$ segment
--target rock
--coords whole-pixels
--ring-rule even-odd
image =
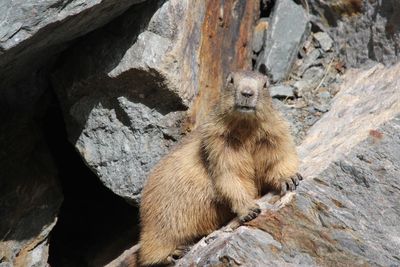
[[[46,266],[49,250],[49,245],[48,241],[49,235],[57,220],[57,215],[62,199],[62,195],[57,178],[57,172],[45,144],[41,143],[32,142],[37,147],[24,147],[29,144],[26,140],[20,139],[20,147],[16,147],[12,144],[2,146],[2,152],[7,153],[5,158],[2,154],[0,158],[0,230],[0,265],[5,266]],[[1,137],[4,137],[4,131]]]
[[[310,27],[307,14],[301,5],[297,5],[293,0],[283,0],[276,2],[272,12],[269,28],[263,50],[258,59],[256,65],[258,70],[263,73],[267,73],[270,75],[273,82],[281,81],[286,78],[290,71],[293,63],[302,44],[309,32]]]
[[[318,32],[313,34],[314,39],[316,40],[323,51],[327,52],[331,50],[333,46],[333,41],[327,33],[323,32]]]
[[[400,212],[398,205],[400,198],[400,190],[398,186],[400,150],[400,97],[398,93],[400,82],[398,75],[400,63],[388,69],[380,65],[367,70],[353,70],[348,72],[330,110],[311,128],[307,137],[299,148],[302,161],[301,173],[306,178],[295,193],[290,193],[281,198],[268,194],[259,201],[264,211],[256,219],[236,229],[229,226],[215,232],[197,243],[185,257],[178,261],[177,266],[199,265],[204,266],[224,265],[277,266],[396,266],[400,265],[398,254],[400,247]]]
[[[329,109],[329,105],[325,103],[321,104],[320,103],[316,103],[315,102],[314,107],[317,111],[319,111],[323,113],[327,112]]]
[[[257,23],[254,29],[252,45],[253,52],[255,53],[259,53],[261,50],[265,41],[265,37],[268,27],[268,19],[264,18],[261,18]]]
[[[165,2],[151,1],[136,5],[119,18],[105,27],[88,35],[65,52],[64,61],[54,73],[53,83],[64,111],[69,138],[86,163],[107,187],[120,196],[137,205],[140,199],[140,192],[149,171],[182,135],[182,120],[186,115],[185,111],[199,92],[200,81],[205,80],[202,76],[215,66],[220,67],[224,62],[223,69],[218,70],[219,75],[212,74],[214,81],[221,81],[226,78],[222,74],[230,69],[228,62],[237,63],[233,55],[240,54],[239,60],[250,63],[251,47],[243,49],[242,42],[249,42],[251,35],[244,29],[242,38],[237,36],[237,29],[247,24],[247,28],[253,27],[254,19],[253,15],[254,4],[242,3],[233,7],[230,2],[223,5],[226,11],[219,20],[215,15],[214,9],[220,10],[220,3],[212,2],[207,6],[202,2],[170,0]],[[231,38],[233,46],[238,41],[239,52],[235,49],[208,62],[208,46],[200,42],[204,39],[219,42],[210,47],[213,52],[222,50],[225,42]],[[204,23],[216,22],[215,26],[226,33],[215,39],[201,37],[214,33],[205,31],[202,20],[208,11],[214,19]],[[210,105],[212,96],[196,104],[206,106]],[[235,16],[236,12],[245,17],[245,22],[240,16],[232,20],[228,16]],[[192,115],[195,116],[204,111],[192,109]],[[230,23],[221,28],[222,21],[230,21]],[[214,92],[219,92],[219,87],[213,86]],[[242,12],[251,8],[252,12]]]
[[[321,53],[319,49],[314,49],[309,53],[308,53],[299,65],[297,73],[298,76],[302,76],[307,69],[313,66],[315,66],[320,65],[320,61],[319,63],[317,59],[321,57]]]
[[[14,1],[6,0],[0,2],[0,154],[0,266],[47,266],[47,259],[49,251],[49,234],[56,222],[62,199],[62,194],[58,179],[57,170],[47,146],[47,141],[43,133],[44,114],[49,104],[49,70],[57,57],[58,53],[66,47],[70,41],[104,25],[134,4],[141,2],[136,0],[108,1],[97,0],[91,1],[69,1],[59,0],[37,1]]]
[[[399,52],[398,45],[400,41],[400,19],[397,15],[400,11],[400,2],[395,0],[381,1],[364,1],[360,0],[354,1],[347,0],[327,1],[312,0],[308,2],[310,9],[310,13],[313,14],[313,21],[326,31],[335,41],[335,45],[339,51],[340,57],[349,67],[359,67],[368,66],[372,60],[386,64],[393,64],[399,61]]]
[[[318,86],[322,79],[324,75],[324,69],[320,66],[313,66],[315,67],[311,67],[305,71],[303,75],[301,80],[295,82],[293,85],[297,90],[299,93],[299,95],[303,94],[304,91],[308,91],[314,89]]]
[[[105,24],[122,13],[130,6],[145,0],[134,0],[112,1],[96,0],[88,2],[83,2],[78,0],[66,1],[61,0],[39,1],[13,1],[5,0],[0,5],[0,67],[2,71],[0,79],[3,83],[8,80],[19,77],[25,73],[27,74],[42,65],[56,53],[65,47],[65,43],[85,34]]]
[[[133,266],[137,266],[137,254],[140,247],[140,245],[136,245],[126,250],[118,257],[106,265],[104,266],[107,267],[114,267]]]
[[[294,88],[289,85],[279,84],[271,87],[270,88],[270,94],[272,98],[284,99],[289,98],[294,98]]]
[[[321,99],[329,99],[331,98],[331,94],[327,91],[323,91],[319,93],[318,92],[318,97]]]
[[[273,102],[274,108],[278,110],[283,116],[289,124],[290,126],[291,133],[294,137],[295,141],[296,144],[300,144],[304,137],[307,130],[311,125],[307,125],[304,121],[309,112],[307,112],[302,109],[298,109],[293,106],[290,106],[277,99],[273,99]]]

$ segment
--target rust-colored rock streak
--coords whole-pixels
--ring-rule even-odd
[[[236,69],[251,69],[251,41],[254,24],[259,11],[259,5],[257,1],[234,0],[222,0],[218,1],[208,0],[206,3],[206,12],[202,29],[202,36],[199,62],[200,66],[199,71],[199,93],[189,113],[189,129],[193,129],[203,120],[215,101],[219,96],[219,91],[222,84],[229,71]]]

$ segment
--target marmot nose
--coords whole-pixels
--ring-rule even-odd
[[[241,90],[241,95],[247,98],[248,98],[254,95],[254,91],[250,89],[246,88],[246,89]]]

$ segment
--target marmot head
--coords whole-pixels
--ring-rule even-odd
[[[265,76],[259,73],[251,71],[239,71],[237,72],[232,72],[228,77],[225,85],[221,93],[220,111],[226,114],[242,116],[253,116],[264,109],[266,105],[270,105],[270,97],[268,88],[269,84],[269,79]]]

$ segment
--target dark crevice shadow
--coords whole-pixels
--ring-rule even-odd
[[[261,18],[266,17],[270,17],[272,10],[275,4],[275,1],[277,0],[261,0],[260,3],[260,16]]]
[[[54,95],[52,95],[52,102],[46,114],[44,127],[46,139],[57,166],[64,196],[64,200],[60,210],[58,221],[50,236],[49,264],[53,267],[82,266],[102,266],[108,263],[137,242],[138,234],[138,209],[130,205],[105,187],[83,162],[73,147],[67,140],[62,114],[59,106]]]

